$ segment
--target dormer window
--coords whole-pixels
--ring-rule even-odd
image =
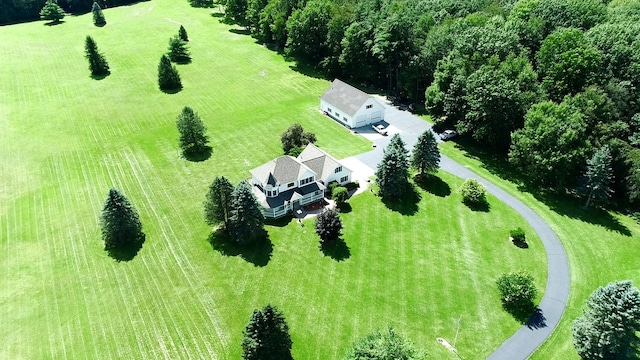
[[[370,109],[374,106],[370,104],[368,105],[366,105],[366,109]]]
[[[275,188],[271,190],[267,190],[266,193],[267,197],[276,197],[278,195],[278,191],[277,188]]]
[[[340,166],[335,169],[335,173],[338,173],[342,171],[342,166]]]

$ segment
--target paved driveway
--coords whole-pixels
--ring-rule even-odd
[[[486,186],[487,191],[522,215],[537,233],[543,244],[546,252],[548,265],[548,278],[544,294],[539,306],[538,314],[532,322],[523,326],[487,358],[493,360],[509,360],[526,359],[549,337],[558,324],[566,306],[569,293],[570,280],[569,269],[566,254],[559,239],[544,220],[523,203],[493,184],[474,173],[462,165],[443,155],[439,166],[445,171],[464,179],[469,178],[475,178]],[[372,141],[375,146],[374,150],[344,159],[346,166],[355,171],[354,178],[367,178],[372,175],[383,155],[383,149],[388,143],[391,136],[383,137],[376,133],[370,127],[355,129],[355,131]],[[423,132],[430,129],[430,124],[407,111],[403,111],[388,105],[385,111],[385,120],[388,124],[392,134],[398,132],[410,150]]]

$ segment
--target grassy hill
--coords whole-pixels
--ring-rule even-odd
[[[185,1],[156,0],[105,10],[107,26],[94,28],[90,15],[67,17],[62,25],[46,26],[41,22],[0,27],[0,85],[0,287],[0,359],[181,358],[238,359],[242,331],[253,309],[271,303],[282,309],[291,327],[295,359],[334,359],[342,357],[353,341],[379,328],[392,325],[436,358],[456,358],[434,340],[438,336],[453,339],[457,318],[463,317],[457,345],[463,358],[484,357],[520,326],[501,309],[493,282],[502,272],[524,268],[533,273],[541,290],[546,280],[546,264],[540,243],[518,215],[491,197],[491,212],[473,212],[461,203],[456,191],[462,180],[440,173],[448,191],[437,196],[421,189],[416,213],[406,216],[387,208],[369,192],[351,200],[352,211],[344,215],[346,241],[350,256],[339,262],[320,253],[312,222],[273,225],[267,228],[273,247],[271,256],[257,263],[213,249],[209,241],[211,231],[202,220],[201,202],[212,178],[224,174],[236,182],[249,176],[248,170],[281,154],[279,135],[294,121],[317,134],[319,146],[339,158],[369,150],[371,144],[318,114],[318,98],[330,82],[298,73],[281,56],[257,45],[238,29],[224,25],[206,9],[191,9]],[[110,187],[121,189],[138,209],[148,238],[139,254],[129,262],[116,262],[104,252],[97,220]],[[206,162],[194,163],[180,159],[174,120],[184,105],[194,107],[208,126],[214,153]],[[189,33],[193,63],[178,66],[185,89],[171,96],[157,89],[157,64],[181,23]],[[91,35],[110,63],[112,74],[101,80],[91,79],[83,53],[85,35]],[[508,230],[521,225],[527,230],[531,247],[524,251],[507,243]]]

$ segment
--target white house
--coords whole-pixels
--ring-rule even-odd
[[[364,126],[384,120],[385,106],[377,100],[366,93],[336,78],[331,85],[320,98],[321,110],[329,116],[350,128],[355,128]]]
[[[351,180],[351,170],[342,165],[335,159],[317,147],[313,144],[309,144],[297,158],[286,155],[275,159],[254,169],[250,170],[252,176],[251,183],[254,194],[263,208],[263,213],[266,218],[278,218],[296,210],[303,206],[323,199],[326,186],[329,182],[335,181],[341,184],[345,184]]]

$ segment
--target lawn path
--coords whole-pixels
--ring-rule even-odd
[[[464,166],[447,157],[442,155],[440,166],[442,170],[463,179],[475,178],[485,186],[488,192],[518,212],[531,226],[535,230],[542,242],[547,256],[548,274],[547,282],[544,294],[538,306],[538,314],[529,323],[524,325],[491,354],[487,359],[496,360],[503,360],[526,359],[551,335],[560,321],[568,300],[570,285],[569,266],[566,253],[559,239],[547,223],[529,207],[499,187],[479,176]],[[431,128],[430,124],[406,111],[402,111],[392,106],[387,106],[385,113],[385,119],[393,133],[399,133],[409,149],[413,147],[419,135]],[[374,170],[382,159],[384,149],[389,142],[390,136],[386,137],[368,134],[365,136],[372,140],[375,146],[374,150],[348,158],[350,161],[357,160]],[[364,128],[358,132],[370,133],[369,129]]]

